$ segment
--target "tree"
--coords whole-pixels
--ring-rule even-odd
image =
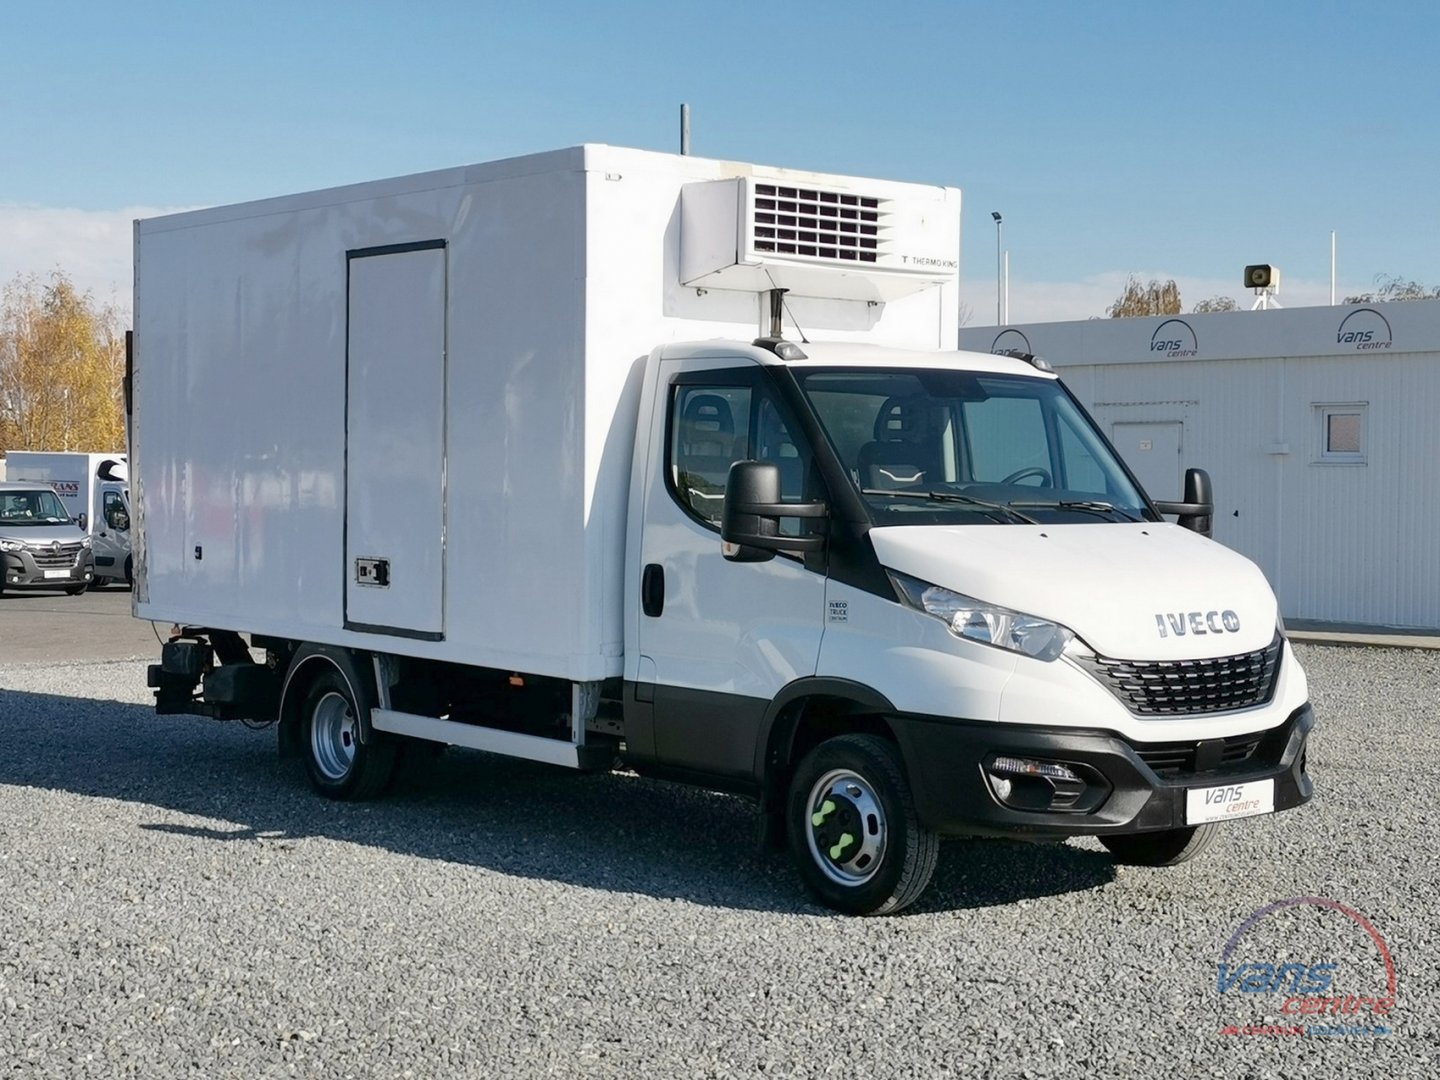
[[[1224,312],[1237,310],[1238,306],[1236,299],[1226,296],[1216,296],[1198,302],[1192,309],[1192,313]]]
[[[1440,299],[1440,287],[1430,287],[1413,280],[1406,280],[1397,275],[1378,274],[1374,279],[1377,287],[1375,291],[1344,298],[1344,304],[1436,299]]]
[[[43,280],[34,274],[15,276],[0,293],[0,448],[40,450],[117,450],[125,443],[123,408],[124,340],[118,314],[112,306],[99,306],[89,292],[81,294],[61,270]]]
[[[1120,297],[1107,310],[1107,315],[1112,318],[1161,315],[1175,315],[1181,313],[1181,303],[1178,284],[1172,279],[1163,283],[1153,279],[1147,284],[1143,284],[1131,274]]]

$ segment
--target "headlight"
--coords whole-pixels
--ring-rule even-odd
[[[87,535],[82,538],[81,543],[82,549],[88,549],[92,547],[92,538]]]
[[[23,542],[19,541],[0,538],[0,551],[18,552],[26,550],[26,546]]]
[[[950,632],[960,637],[1012,651],[1048,662],[1057,659],[1075,636],[1071,630],[1055,622],[986,603],[953,591],[892,571],[890,576],[901,595],[909,605],[945,622]]]

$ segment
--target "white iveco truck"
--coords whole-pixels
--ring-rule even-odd
[[[1224,821],[1298,806],[1311,796],[1304,751],[1313,716],[1269,586],[1253,564],[1208,539],[1207,480],[1195,470],[1184,503],[1153,503],[1049,366],[1034,358],[956,352],[959,191],[589,145],[564,151],[138,222],[135,240],[135,332],[130,383],[136,616],[179,626],[150,675],[159,711],[272,721],[321,794],[349,800],[382,793],[406,748],[428,740],[586,770],[614,767],[754,796],[768,840],[787,839],[806,885],[821,902],[854,914],[896,911],[917,899],[931,876],[941,833],[1052,839],[1096,835],[1122,860],[1163,866],[1192,856]]]

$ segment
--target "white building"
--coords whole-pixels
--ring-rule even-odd
[[[1252,558],[1266,571],[1287,618],[1440,629],[1440,301],[1409,302],[969,328],[960,332],[960,347],[979,351],[1024,350],[1047,358],[1090,411],[1154,499],[1179,500],[1185,467],[1207,468],[1215,485],[1215,538]]]

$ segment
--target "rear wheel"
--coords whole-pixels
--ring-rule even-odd
[[[896,747],[885,739],[871,735],[845,735],[824,741],[803,759],[791,780],[786,817],[790,846],[806,888],[822,903],[845,913],[861,915],[896,913],[916,901],[928,885],[938,857],[938,836],[918,821],[911,792]]]
[[[349,685],[338,671],[327,670],[313,680],[301,705],[302,735],[307,771],[313,787],[322,795],[336,800],[361,800],[377,796],[387,787],[395,772],[398,746],[382,733],[371,732],[368,741],[362,741],[358,708]]]
[[[1126,864],[1158,867],[1178,865],[1198,855],[1211,845],[1219,834],[1219,824],[1209,823],[1198,826],[1153,832],[1098,837],[1100,841],[1119,861]]]

